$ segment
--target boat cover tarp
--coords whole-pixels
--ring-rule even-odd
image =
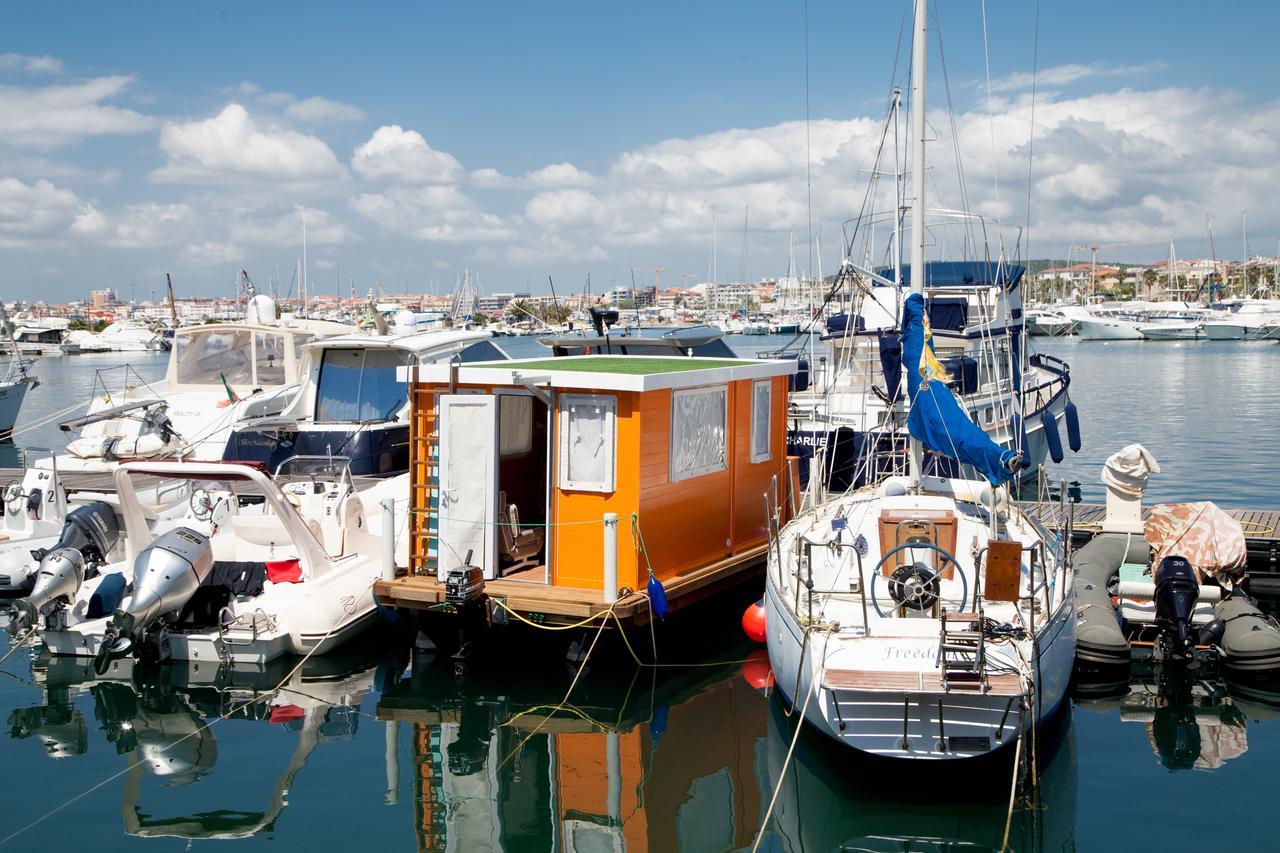
[[[968,299],[963,296],[935,296],[928,299],[928,314],[930,322],[932,328],[941,330],[962,331],[967,324]]]
[[[933,378],[940,366],[926,338],[925,305],[922,295],[912,293],[904,303],[903,328],[903,361],[907,365],[908,396],[911,403],[908,424],[909,432],[927,448],[972,466],[984,475],[993,486],[1009,481],[1012,475],[1005,464],[1017,451],[1003,449],[967,417],[943,377]]]
[[[1020,265],[1003,264],[993,261],[930,261],[925,264],[925,288],[997,286],[1010,290],[1018,286],[1025,272],[1025,267]],[[901,271],[900,285],[905,288],[910,287],[911,277],[910,268],[904,267]],[[877,269],[878,275],[893,279],[893,268]]]
[[[897,332],[882,332],[879,337],[879,355],[885,382],[887,399],[894,402],[898,397],[900,388],[902,371],[902,342]]]
[[[1245,535],[1241,523],[1211,502],[1192,502],[1188,503],[1158,505],[1151,510],[1145,525],[1145,538],[1155,551],[1152,565],[1157,567],[1165,556],[1176,555],[1186,558],[1198,572],[1202,581],[1213,577],[1223,586],[1231,588],[1243,578],[1247,556]]]

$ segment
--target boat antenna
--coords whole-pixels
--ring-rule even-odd
[[[925,181],[925,68],[927,40],[927,0],[915,0],[914,8],[911,86],[911,124],[912,154],[910,165],[912,182],[911,219],[910,293],[924,295],[925,255],[924,201]],[[918,439],[912,436],[909,440],[909,477],[913,486],[919,487],[922,471],[922,448]],[[916,365],[906,365],[908,370],[918,369]]]

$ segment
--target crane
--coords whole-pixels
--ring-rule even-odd
[[[668,271],[667,268],[657,267],[659,268],[632,268],[633,271],[648,272],[653,272],[655,275],[655,289],[660,290],[660,277],[661,273]]]

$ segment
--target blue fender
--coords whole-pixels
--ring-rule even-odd
[[[1070,449],[1074,452],[1079,452],[1082,446],[1081,427],[1077,408],[1074,403],[1068,400],[1065,407],[1065,415],[1067,430],[1068,442]]]
[[[1061,463],[1065,456],[1056,418],[1050,409],[1046,408],[1041,413],[1040,417],[1051,460],[1055,463]]]

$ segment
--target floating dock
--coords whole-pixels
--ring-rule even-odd
[[[1280,596],[1280,510],[1260,510],[1222,507],[1226,512],[1241,523],[1246,540],[1248,588],[1251,593],[1269,597]],[[1078,548],[1099,531],[1106,514],[1105,505],[1090,503],[1064,504],[1055,502],[1020,501],[1018,506],[1047,527],[1059,531],[1064,528],[1070,515],[1073,534],[1073,545]],[[1145,519],[1158,504],[1153,504],[1143,509]]]

